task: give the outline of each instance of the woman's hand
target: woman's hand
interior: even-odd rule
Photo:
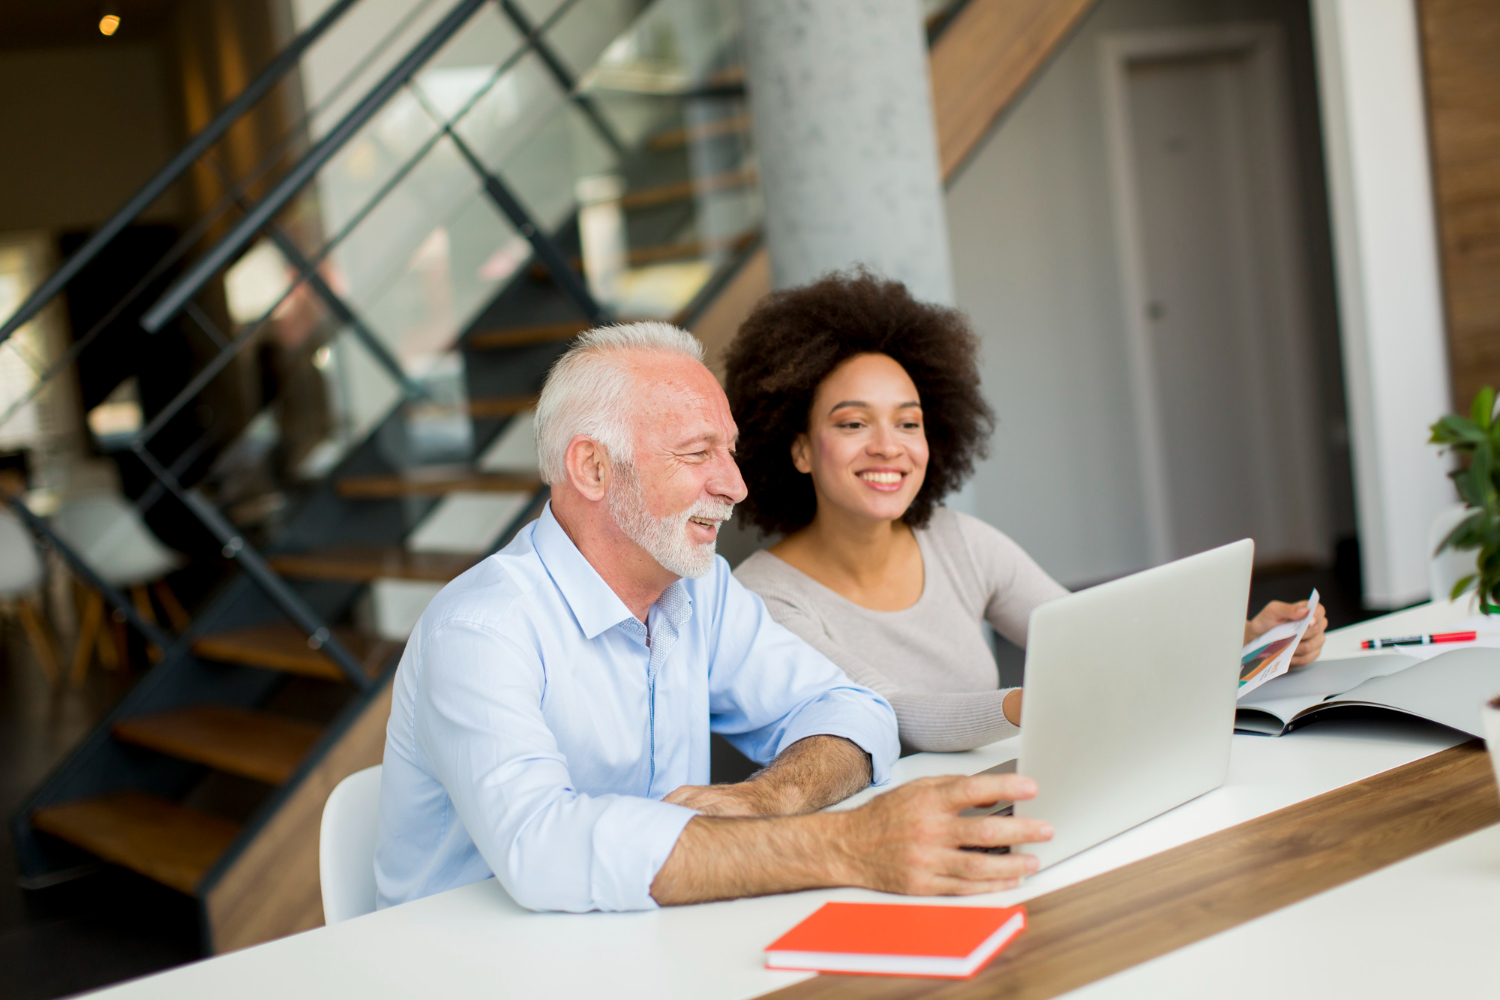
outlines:
[[[1270,602],[1253,618],[1246,623],[1244,638],[1246,644],[1275,626],[1287,622],[1295,621],[1306,615],[1308,602],[1304,600],[1293,604],[1277,601]],[[1320,603],[1289,665],[1294,669],[1308,665],[1318,657],[1324,644],[1327,622],[1325,610]]]

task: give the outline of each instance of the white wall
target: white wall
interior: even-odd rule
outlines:
[[[975,512],[1011,535],[1061,582],[1082,584],[1148,566],[1145,511],[1127,367],[1124,315],[1108,188],[1098,49],[1101,34],[1122,30],[1244,20],[1287,20],[1295,4],[1278,0],[1104,0],[950,185],[947,198],[958,305],[969,313],[984,340],[984,388],[1000,419],[989,458],[978,470],[972,501]]]
[[[1457,497],[1445,475],[1449,462],[1426,443],[1428,425],[1449,409],[1449,389],[1416,12],[1412,0],[1314,0],[1321,101],[1324,112],[1330,189],[1366,604],[1394,608],[1428,596],[1428,526]]]

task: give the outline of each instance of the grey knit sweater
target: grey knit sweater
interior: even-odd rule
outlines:
[[[768,552],[756,552],[737,568],[735,577],[765,600],[771,616],[838,664],[850,678],[883,694],[895,708],[903,745],[924,751],[964,751],[1016,734],[1019,730],[1005,719],[1001,706],[1008,689],[998,689],[998,670],[980,624],[983,618],[1011,642],[1024,647],[1030,613],[1036,606],[1067,593],[1010,538],[981,520],[939,507],[928,526],[915,532],[924,565],[924,590],[915,605],[899,611],[873,611],[855,604]]]

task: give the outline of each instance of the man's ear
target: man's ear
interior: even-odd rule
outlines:
[[[793,441],[790,451],[794,467],[803,474],[810,474],[812,468],[811,457],[811,445],[809,437],[806,433],[801,433]]]
[[[583,435],[577,435],[570,441],[565,453],[565,470],[569,482],[576,491],[591,501],[601,501],[607,494],[612,476],[612,470],[606,450],[597,442]]]

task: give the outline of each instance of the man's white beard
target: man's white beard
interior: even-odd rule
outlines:
[[[700,500],[684,511],[654,519],[647,511],[643,491],[632,467],[618,466],[616,481],[608,495],[609,511],[621,531],[654,558],[666,570],[680,577],[694,578],[706,575],[713,567],[717,540],[701,543],[691,541],[686,533],[689,518],[697,517],[727,522],[733,512],[733,504]]]

